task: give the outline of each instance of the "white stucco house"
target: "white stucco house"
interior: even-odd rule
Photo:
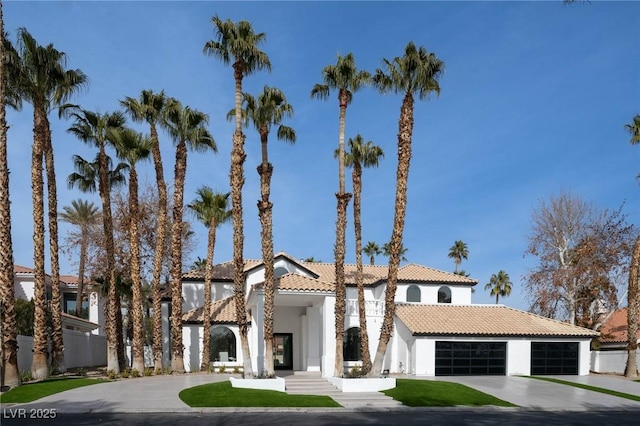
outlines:
[[[415,264],[406,264],[399,269],[394,330],[384,361],[384,368],[390,372],[430,376],[451,375],[518,375],[553,374],[587,375],[590,368],[590,341],[599,334],[594,331],[542,317],[502,305],[472,305],[472,288],[477,284],[477,280]],[[274,332],[275,370],[318,371],[325,377],[333,376],[335,345],[334,314],[334,264],[303,262],[285,253],[277,253],[275,259],[276,289],[274,315]],[[212,336],[211,357],[214,367],[223,366],[228,369],[242,366],[242,356],[233,300],[233,262],[215,265],[212,289],[214,312],[210,319]],[[183,336],[185,367],[188,371],[196,371],[200,364],[202,350],[204,271],[194,270],[183,275],[182,284],[183,306]],[[264,371],[263,308],[263,293],[264,267],[261,260],[246,260],[244,269],[246,302],[250,322],[249,339],[253,370],[257,373]],[[364,265],[365,293],[370,349],[373,358],[377,345],[384,309],[384,301],[388,267]],[[344,355],[345,371],[360,364],[359,327],[355,265],[345,265],[347,292]]]

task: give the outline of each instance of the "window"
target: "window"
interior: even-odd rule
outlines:
[[[360,328],[356,327],[353,327],[346,330],[344,338],[343,355],[343,361],[362,361],[361,350]]]
[[[76,315],[76,293],[63,293],[63,312],[72,315]],[[83,300],[82,307],[81,318],[88,319],[89,317],[89,304],[88,300]]]
[[[211,333],[211,338],[210,359],[216,362],[227,362],[236,360],[236,339],[234,333],[229,328],[222,326],[212,328]]]
[[[290,272],[284,267],[276,267],[274,271],[274,274],[276,278],[278,278]]]
[[[412,285],[408,287],[406,297],[406,301],[409,302],[421,302],[421,295],[420,288],[416,285]]]
[[[443,286],[439,288],[438,293],[438,303],[451,303],[451,291],[448,287],[444,286]]]

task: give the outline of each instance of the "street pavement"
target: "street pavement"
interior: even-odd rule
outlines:
[[[30,412],[55,409],[55,414],[74,413],[197,413],[218,412],[327,411],[392,411],[421,410],[407,407],[375,408],[370,405],[359,407],[321,409],[315,408],[276,409],[270,408],[191,408],[181,401],[178,395],[181,390],[203,384],[228,380],[228,375],[192,373],[180,375],[164,375],[121,380],[78,388],[49,396],[28,404],[2,404],[3,417],[17,413],[16,409],[24,409]],[[416,379],[447,381],[460,383],[514,404],[525,410],[562,411],[640,411],[640,402],[565,385],[519,376],[422,377],[409,376]],[[640,395],[640,383],[619,376],[605,375],[557,376],[556,378],[585,384],[634,395]]]

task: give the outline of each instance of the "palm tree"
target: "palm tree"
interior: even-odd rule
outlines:
[[[26,101],[33,106],[34,127],[34,139],[32,151],[32,165],[31,169],[34,228],[34,297],[36,306],[32,374],[35,379],[42,379],[48,376],[47,357],[47,342],[45,314],[45,283],[44,248],[45,244],[44,202],[43,157],[46,162],[48,189],[49,211],[53,213],[49,222],[51,258],[53,343],[53,362],[57,371],[65,371],[61,319],[61,306],[59,282],[58,239],[56,216],[57,208],[57,199],[50,126],[48,115],[50,111],[62,105],[77,92],[85,86],[88,78],[79,70],[66,70],[66,55],[54,48],[52,44],[41,47],[25,28],[19,28],[17,35],[17,49],[8,64],[12,69],[9,73],[14,80],[11,85],[17,96],[15,107],[20,110],[22,101]]]
[[[7,86],[5,75],[5,62],[3,59],[0,63],[0,245],[4,248],[0,252],[0,326],[2,330],[0,346],[1,355],[0,360],[3,366],[0,381],[0,386],[4,391],[4,386],[11,388],[19,386],[21,382],[17,354],[18,349],[17,340],[17,329],[15,305],[14,274],[14,266],[11,230],[11,219],[9,189],[9,170],[7,160],[7,130],[5,101],[9,94],[10,90]],[[0,58],[5,58],[5,38],[2,5],[0,2]]]
[[[638,317],[640,309],[640,234],[636,239],[633,249],[629,273],[627,317],[628,349],[628,356],[625,371],[625,377],[638,377],[638,369],[636,361],[636,355],[638,347],[637,341],[638,325]],[[633,118],[633,123],[625,126],[631,136],[630,143],[634,145],[640,144],[640,113]]]
[[[368,72],[357,70],[353,54],[349,53],[345,56],[338,55],[336,65],[327,65],[322,69],[323,84],[315,84],[311,92],[311,97],[324,100],[328,99],[331,90],[338,90],[339,111],[339,144],[338,151],[339,173],[339,190],[336,195],[337,202],[336,241],[334,248],[335,260],[336,299],[335,308],[335,331],[336,339],[334,376],[343,377],[343,350],[346,297],[346,290],[344,272],[344,262],[346,246],[347,207],[351,197],[351,193],[345,193],[345,177],[344,173],[345,163],[344,147],[346,112],[348,106],[351,102],[354,93],[370,83],[371,77]]]
[[[260,136],[262,161],[257,169],[260,176],[261,199],[258,203],[259,218],[261,225],[261,237],[263,261],[265,269],[264,288],[264,318],[265,360],[266,375],[270,377],[274,375],[273,350],[273,316],[275,283],[273,254],[272,213],[273,203],[269,200],[271,180],[273,167],[268,158],[268,137],[272,126],[278,126],[276,134],[277,138],[286,142],[295,143],[296,139],[295,130],[282,124],[282,119],[293,116],[293,108],[288,102],[283,92],[276,88],[265,86],[262,92],[257,99],[249,94],[244,94],[242,114],[246,126],[251,121]],[[232,117],[235,113],[235,109],[228,114],[228,118]]]
[[[153,145],[152,150],[158,195],[158,204],[155,247],[152,280],[153,332],[153,343],[154,367],[156,371],[163,369],[163,345],[161,307],[161,280],[163,260],[166,251],[167,217],[167,189],[165,181],[157,127],[161,122],[161,118],[167,101],[163,90],[157,94],[149,90],[143,90],[139,99],[128,97],[120,102],[134,122],[148,122],[150,129],[150,134]]]
[[[348,142],[349,150],[345,155],[345,166],[353,168],[352,173],[352,177],[354,196],[354,203],[353,208],[354,220],[356,255],[356,280],[358,295],[359,317],[360,327],[362,362],[362,369],[364,374],[367,374],[371,368],[371,362],[368,338],[364,292],[362,253],[361,218],[362,169],[362,168],[377,167],[379,163],[380,158],[384,157],[384,153],[381,147],[374,145],[372,141],[365,142],[359,133],[355,138],[350,138]]]
[[[386,257],[390,257],[391,255],[391,251],[390,242],[388,242],[382,245],[382,254]],[[406,261],[408,260],[405,255],[408,251],[408,249],[404,247],[401,243],[401,247],[399,252],[399,256],[401,261]]]
[[[462,261],[468,259],[468,253],[469,255],[467,244],[461,240],[457,240],[451,248],[449,252],[448,257],[454,260],[455,268],[454,273],[458,274],[458,268]]]
[[[172,263],[171,272],[172,309],[173,313],[171,321],[172,358],[171,367],[172,371],[184,373],[182,331],[182,321],[180,313],[182,309],[182,253],[184,188],[187,168],[187,149],[203,152],[210,150],[217,153],[217,149],[214,139],[206,128],[208,121],[208,116],[200,111],[183,106],[178,100],[170,99],[166,107],[166,113],[163,118],[163,125],[176,144],[176,152],[174,174],[173,216],[172,229],[171,252]]]
[[[403,57],[397,57],[392,60],[383,59],[384,70],[377,69],[374,78],[374,85],[383,93],[391,92],[403,94],[403,100],[400,112],[398,138],[398,162],[396,182],[396,189],[394,221],[390,245],[389,269],[385,299],[385,311],[379,343],[370,376],[378,376],[381,371],[382,363],[393,328],[395,309],[394,299],[397,287],[397,277],[401,254],[407,199],[407,186],[411,155],[411,148],[414,118],[414,95],[417,94],[419,99],[425,99],[433,92],[439,94],[440,88],[437,80],[444,70],[444,63],[433,54],[428,52],[422,47],[418,48],[411,42],[406,46]]]
[[[66,114],[76,122],[67,130],[84,142],[95,146],[99,149],[98,158],[98,188],[102,204],[102,213],[106,255],[106,266],[109,276],[107,322],[106,326],[107,336],[107,369],[119,374],[120,368],[118,360],[118,345],[117,319],[119,308],[119,299],[116,284],[117,273],[115,267],[115,258],[113,234],[113,223],[111,205],[109,172],[109,161],[106,152],[106,147],[110,133],[123,127],[125,122],[125,117],[121,112],[107,113],[101,114],[82,109],[78,107],[66,109]]]
[[[205,371],[209,369],[210,365],[211,316],[212,314],[211,308],[212,304],[211,285],[213,277],[214,253],[216,238],[216,228],[220,225],[227,222],[231,219],[231,211],[229,208],[229,199],[230,193],[226,193],[214,192],[209,186],[203,186],[197,190],[198,198],[187,206],[193,213],[199,221],[205,225],[208,229],[208,235],[207,258],[202,260],[204,264],[205,277],[204,290],[203,344],[201,370]]]
[[[375,265],[375,256],[382,254],[382,250],[379,246],[379,245],[372,241],[369,241],[365,247],[362,250],[365,255],[369,256],[370,261],[370,265]]]
[[[78,273],[78,283],[76,299],[76,316],[82,319],[82,308],[84,293],[84,275],[86,258],[89,240],[89,226],[97,224],[100,217],[99,209],[93,203],[79,199],[71,201],[71,206],[63,206],[63,212],[58,213],[59,219],[76,226],[80,229],[80,251]]]
[[[127,162],[129,166],[129,212],[130,216],[129,227],[131,283],[132,289],[132,310],[133,328],[132,367],[139,372],[143,372],[145,368],[144,357],[144,333],[142,287],[140,245],[140,239],[138,226],[139,218],[138,184],[137,163],[148,158],[152,148],[152,140],[129,128],[123,128],[109,133],[109,140],[116,148],[119,158]]]
[[[512,283],[507,272],[500,270],[497,274],[493,274],[490,279],[489,283],[485,284],[485,290],[490,290],[490,295],[496,297],[496,303],[497,305],[500,297],[505,297],[510,295],[512,287]]]
[[[243,245],[244,241],[242,211],[242,190],[244,183],[244,176],[243,167],[246,156],[244,149],[244,141],[245,137],[242,131],[241,107],[242,101],[242,82],[244,77],[262,69],[271,70],[271,65],[267,54],[260,50],[258,46],[266,40],[266,35],[262,33],[255,33],[249,21],[240,21],[235,23],[228,19],[224,21],[215,15],[212,19],[216,38],[206,43],[204,47],[204,53],[219,59],[226,65],[231,63],[234,71],[235,89],[235,126],[231,156],[231,168],[230,175],[232,204],[233,238],[234,288],[237,321],[238,323],[243,357],[243,371],[244,377],[253,377],[248,339],[248,327],[247,314],[245,305]]]

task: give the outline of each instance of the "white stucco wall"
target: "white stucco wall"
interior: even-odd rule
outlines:
[[[196,308],[203,306],[204,302],[204,282],[184,282],[182,285],[182,294],[183,300],[182,311],[183,313]],[[212,301],[216,301],[233,296],[233,283],[213,283],[211,289]]]
[[[402,283],[398,285],[397,291],[395,297],[395,301],[399,303],[403,303],[407,302],[407,289],[412,285],[416,285],[420,288],[421,294],[421,299],[419,303],[426,304],[434,304],[438,302],[438,291],[440,287],[445,286],[451,290],[451,303],[465,305],[471,304],[471,287],[465,286],[455,286],[443,284]]]
[[[624,374],[628,357],[628,352],[625,350],[613,350],[611,351],[592,351],[590,355],[591,359],[591,370],[598,373],[609,373]],[[636,365],[640,365],[640,351],[637,351],[636,356]]]

